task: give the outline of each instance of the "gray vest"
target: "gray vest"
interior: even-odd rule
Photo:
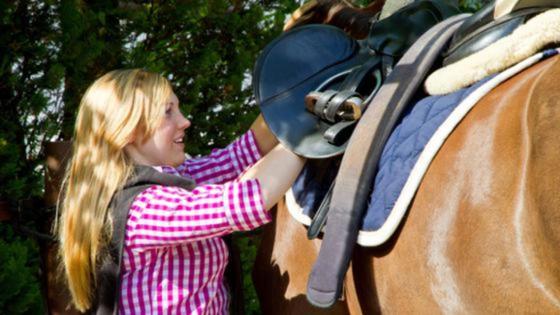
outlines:
[[[102,251],[100,265],[96,272],[97,280],[97,285],[95,295],[95,302],[91,313],[107,315],[118,313],[118,303],[120,296],[120,272],[125,233],[126,224],[130,207],[136,196],[146,189],[154,185],[175,186],[190,190],[194,189],[196,185],[194,180],[187,177],[183,177],[162,173],[157,171],[151,167],[136,165],[133,174],[126,183],[122,190],[116,192],[111,201],[109,207],[113,222],[113,234],[109,246]]]

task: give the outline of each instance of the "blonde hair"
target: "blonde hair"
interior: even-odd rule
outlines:
[[[133,135],[140,131],[146,137],[150,137],[160,124],[165,112],[165,103],[172,93],[171,84],[160,75],[137,69],[112,71],[97,79],[87,90],[81,101],[75,127],[73,145],[73,154],[66,172],[62,201],[59,205],[61,212],[57,228],[59,233],[61,263],[75,307],[82,312],[92,307],[94,297],[96,278],[95,271],[98,266],[101,251],[110,241],[112,224],[108,207],[113,194],[124,185],[133,168],[132,162],[125,154],[123,149],[130,141]]]

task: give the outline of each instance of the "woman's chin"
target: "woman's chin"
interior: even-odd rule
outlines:
[[[185,156],[184,155],[180,158],[178,158],[174,161],[173,162],[171,166],[176,167],[174,168],[178,167],[183,164],[185,160]]]

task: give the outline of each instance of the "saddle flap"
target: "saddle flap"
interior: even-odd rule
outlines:
[[[343,31],[336,27],[325,25],[310,25],[294,29],[284,34],[266,46],[259,58],[255,67],[253,79],[253,84],[255,88],[255,95],[261,104],[266,104],[269,99],[279,96],[284,93],[289,93],[294,88],[305,84],[311,77],[319,75],[324,70],[334,65],[353,57],[357,52],[358,48],[356,41],[347,36]]]
[[[323,83],[352,68],[363,63],[364,56],[360,52],[360,45],[337,27],[317,24],[299,27],[291,31],[285,33],[265,47],[258,59],[255,68],[253,78],[253,87],[256,101],[260,108],[266,122],[273,134],[286,146],[298,154],[311,158],[322,158],[337,155],[344,151],[345,146],[336,146],[323,139],[323,133],[332,125],[321,121],[306,109],[305,97]]]

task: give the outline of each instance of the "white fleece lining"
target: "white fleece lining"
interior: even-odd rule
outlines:
[[[305,214],[304,214],[303,210],[299,204],[297,202],[293,193],[293,192],[292,188],[290,188],[285,195],[285,201],[288,211],[292,216],[294,219],[303,224],[307,226],[311,225],[311,218]]]
[[[547,45],[560,42],[560,9],[551,9],[532,18],[525,24],[517,28],[514,32],[483,49],[457,62],[433,72],[425,81],[425,89],[429,95],[438,95],[451,93],[474,83],[489,75],[497,73],[529,57],[541,50]]]
[[[388,240],[393,234],[398,227],[408,208],[431,162],[447,138],[466,115],[478,102],[485,95],[501,83],[525,69],[536,63],[542,59],[543,53],[541,52],[526,59],[521,62],[497,75],[474,91],[470,94],[457,106],[433,135],[420,155],[413,168],[396,202],[387,219],[379,229],[374,231],[360,231],[358,235],[357,243],[362,246],[370,247],[379,246]],[[286,195],[286,205],[291,216],[304,225],[309,226],[311,222],[310,217],[304,214],[302,208],[298,204],[291,188]]]

